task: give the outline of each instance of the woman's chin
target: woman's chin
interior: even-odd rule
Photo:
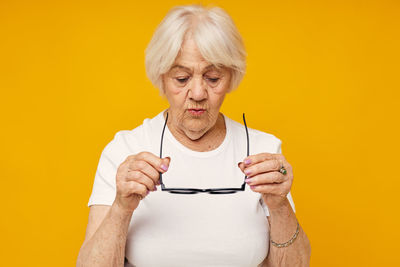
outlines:
[[[207,131],[207,129],[206,124],[202,123],[189,123],[191,124],[186,127],[185,128],[185,133],[187,137],[194,141],[200,139]]]

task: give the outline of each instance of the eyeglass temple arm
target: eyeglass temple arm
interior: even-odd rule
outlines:
[[[249,137],[248,130],[245,118],[245,113],[243,113],[243,120],[246,132],[247,144],[247,158],[249,155]],[[245,181],[244,181],[241,187],[242,190],[244,190],[246,183]],[[244,179],[247,179],[247,175],[246,174]]]
[[[245,118],[245,113],[243,113],[243,120],[246,132],[247,142],[247,158],[249,155],[249,137],[248,130]]]
[[[168,119],[168,112],[167,112],[165,121],[162,132],[161,138],[160,151],[160,156],[158,157],[162,158],[162,152],[163,140],[164,134]],[[162,187],[163,190],[165,188],[162,180],[162,174],[160,171],[159,175],[160,183]]]

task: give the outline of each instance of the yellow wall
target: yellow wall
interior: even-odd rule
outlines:
[[[244,111],[250,127],[271,133],[283,140],[282,151],[294,168],[295,179],[292,190],[298,218],[312,242],[312,266],[400,266],[397,253],[399,236],[398,193],[400,186],[398,171],[399,77],[400,3],[396,1],[213,1],[232,15],[245,41],[248,53],[248,71],[239,89],[227,97],[222,112],[239,122]],[[0,261],[2,266],[73,266],[84,236],[88,212],[87,204],[101,151],[118,130],[136,128],[146,117],[152,117],[168,106],[144,75],[144,50],[156,26],[171,7],[188,1],[24,1],[1,0],[0,5],[0,25],[1,153],[0,157],[1,179]]]

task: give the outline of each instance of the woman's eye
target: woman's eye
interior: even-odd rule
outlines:
[[[176,78],[176,79],[178,82],[183,84],[184,83],[189,79],[187,78]]]
[[[210,82],[215,83],[220,79],[218,78],[207,78]]]

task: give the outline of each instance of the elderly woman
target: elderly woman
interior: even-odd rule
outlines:
[[[219,112],[225,95],[239,85],[245,71],[245,51],[241,37],[229,15],[221,9],[193,5],[174,7],[160,24],[146,50],[146,70],[150,79],[168,100],[170,107],[132,130],[123,130],[116,133],[113,140],[105,147],[101,155],[88,205],[90,210],[85,240],[80,250],[77,266],[261,266],[309,266],[310,244],[294,213],[294,205],[290,192],[293,179],[292,167],[281,153],[281,140],[273,135],[247,127],[244,115],[242,124],[232,120]]]

